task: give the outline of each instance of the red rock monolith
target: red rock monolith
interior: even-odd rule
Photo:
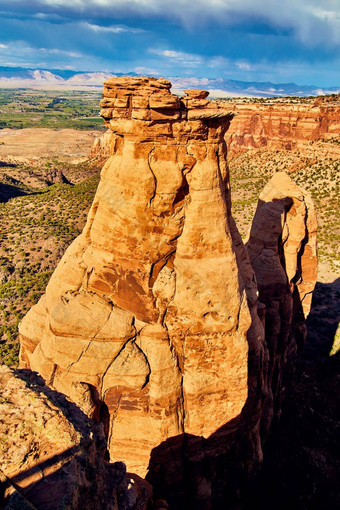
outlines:
[[[240,478],[262,460],[261,422],[270,423],[274,407],[272,367],[263,331],[272,316],[265,313],[265,304],[260,302],[253,268],[252,237],[249,242],[250,260],[231,215],[230,188],[224,137],[233,115],[215,102],[207,100],[207,92],[188,90],[182,99],[170,93],[171,83],[162,79],[121,77],[105,81],[101,114],[110,130],[110,156],[102,169],[100,183],[83,232],[66,251],[38,304],[31,309],[20,325],[21,365],[38,371],[49,385],[66,394],[90,416],[104,423],[111,460],[125,461],[128,470],[149,478],[153,482],[157,497],[179,502],[208,502],[230,493],[233,484],[218,485],[234,468],[234,478]],[[294,251],[306,245],[306,230],[287,237],[287,269],[290,293],[308,291],[294,276]],[[291,334],[289,341],[294,343],[294,314],[290,308],[279,317]],[[289,226],[296,227],[292,208]]]

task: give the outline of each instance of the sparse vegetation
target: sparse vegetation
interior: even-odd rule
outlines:
[[[0,359],[8,365],[16,365],[18,353],[18,324],[30,307],[39,300],[53,271],[65,250],[82,229],[99,180],[98,170],[88,163],[68,164],[55,157],[50,157],[35,164],[0,162],[0,285]],[[233,214],[243,237],[251,224],[259,194],[273,173],[277,171],[287,171],[300,186],[310,192],[315,201],[319,219],[319,259],[333,271],[340,266],[339,241],[339,160],[326,155],[320,148],[340,144],[339,137],[310,142],[311,153],[283,150],[253,149],[229,156]],[[33,127],[45,122],[47,127],[81,127],[81,123],[98,112],[99,93],[90,92],[47,92],[22,89],[14,91],[0,90],[0,123],[5,122],[7,127]],[[73,184],[56,184],[48,186],[45,173],[52,168],[58,168]],[[321,98],[287,98],[287,101],[314,102]],[[339,98],[331,96],[320,101],[335,101]],[[274,98],[266,101],[278,102],[283,100]],[[103,126],[102,121],[98,116],[99,127]]]
[[[0,89],[0,129],[7,128],[14,128],[19,129],[32,127],[37,128],[50,128],[54,129],[69,128],[84,130],[97,129],[105,130],[103,122],[99,114],[99,109],[98,105],[101,95],[99,92],[89,91],[44,91],[29,89]]]
[[[37,302],[43,293],[53,271],[65,250],[75,237],[79,235],[85,223],[88,210],[92,202],[99,178],[97,174],[76,185],[62,184],[55,184],[44,189],[25,188],[26,195],[12,198],[6,202],[0,203],[0,324],[0,359],[10,366],[17,364],[18,348],[18,324],[33,304]]]
[[[232,198],[232,204],[233,214],[243,237],[246,235],[255,211],[259,194],[273,173],[280,171],[287,171],[297,184],[310,193],[315,203],[318,216],[318,233],[319,261],[328,263],[332,270],[336,270],[340,263],[340,242],[339,209],[340,161],[328,157],[313,155],[313,157],[308,157],[297,151],[272,151],[261,149],[253,149],[230,158],[229,163],[231,176]]]

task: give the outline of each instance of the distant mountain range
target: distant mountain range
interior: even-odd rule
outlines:
[[[228,80],[221,78],[201,78],[173,77],[167,77],[173,84],[173,88],[175,92],[188,88],[208,89],[212,97],[237,97],[241,96],[256,97],[301,96],[312,96],[339,93],[340,87],[333,87],[323,88],[312,85],[297,85],[293,83],[283,83],[277,84],[269,82],[246,82],[234,80]],[[110,77],[124,75],[139,76],[135,73],[82,72],[76,71],[52,69],[32,69],[17,67],[0,67],[0,87],[16,88],[21,87],[58,87],[76,88],[81,87],[102,87],[103,81]]]

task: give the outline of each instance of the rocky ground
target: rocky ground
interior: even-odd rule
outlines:
[[[44,385],[43,380],[34,373],[24,370],[12,370],[0,364],[0,508],[7,510],[31,509],[42,510],[71,510],[77,508],[87,509],[124,510],[133,509],[138,501],[138,508],[145,509],[149,497],[147,483],[142,498],[138,491],[135,482],[127,476],[124,464],[120,462],[110,464],[106,462],[106,443],[102,426],[92,421],[62,395]]]
[[[25,129],[0,129],[0,165],[3,166],[7,163],[22,164],[33,167],[50,162],[57,161],[73,165],[87,161],[95,137],[99,136],[103,132],[94,130],[88,131],[81,131],[74,129],[64,129],[32,128]],[[12,171],[14,177],[20,178],[20,174],[16,174]]]

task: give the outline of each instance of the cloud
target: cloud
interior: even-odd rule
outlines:
[[[237,68],[241,70],[245,70],[247,71],[251,70],[251,65],[249,63],[245,62],[237,62],[235,63],[237,67]]]
[[[134,68],[134,70],[135,72],[141,75],[155,76],[159,76],[160,75],[159,71],[143,66],[138,66]]]
[[[79,59],[85,56],[79,52],[65,50],[57,48],[43,48],[45,47],[35,48],[25,42],[26,41],[17,40],[11,42],[7,45],[0,44],[0,50],[6,49],[5,55],[10,54],[11,57],[16,59],[16,64],[25,66],[31,65],[36,66],[47,65],[47,63],[41,60],[47,57],[54,57],[62,59],[69,58],[74,58]],[[31,59],[31,63],[28,63],[27,59]]]
[[[231,62],[231,60],[222,56],[214,56],[208,59],[207,65],[211,68],[220,68],[218,69],[224,68],[230,66]]]
[[[145,31],[144,30],[137,28],[130,27],[118,25],[112,26],[101,26],[94,24],[93,24],[86,22],[82,22],[81,24],[83,27],[98,33],[113,33],[117,34],[124,33],[142,33]]]
[[[41,52],[47,54],[54,55],[58,55],[70,57],[75,58],[82,58],[84,55],[81,53],[73,51],[68,51],[55,48],[50,49],[48,48],[39,48],[35,49],[31,48],[26,48],[30,51],[34,51]]]
[[[39,13],[41,12],[35,14],[34,13],[32,17],[37,19],[44,20],[53,20],[62,21],[63,19],[60,15],[51,13],[50,14],[44,13]]]
[[[164,50],[149,48],[149,53],[155,54],[170,60],[174,63],[177,63],[183,65],[191,66],[195,66],[199,65],[203,63],[203,57],[199,55],[178,51],[170,50]]]
[[[275,30],[291,30],[297,38],[305,44],[314,46],[318,44],[340,44],[340,1],[334,0],[283,0],[279,2],[263,0],[205,0],[75,0],[31,0],[29,6],[22,0],[11,0],[11,11],[14,6],[20,6],[23,12],[38,12],[40,16],[45,14],[56,15],[67,15],[76,14],[84,19],[89,16],[92,20],[121,19],[125,17],[137,17],[147,19],[155,16],[165,19],[178,21],[185,27],[194,27],[199,25],[222,24],[228,27],[236,26],[242,29],[242,24],[246,23],[248,28],[257,23],[261,23]],[[0,5],[4,4],[4,9],[9,10],[8,1],[0,0]]]
[[[0,50],[3,58],[27,67],[29,61],[41,67],[43,60],[48,68],[71,66],[77,69],[98,71],[103,70],[129,72],[136,69],[142,74],[185,75],[215,78],[221,76],[225,78],[247,80],[296,81],[330,85],[340,81],[339,58],[340,28],[340,0],[208,0],[100,0],[10,0],[0,0],[1,34]]]

